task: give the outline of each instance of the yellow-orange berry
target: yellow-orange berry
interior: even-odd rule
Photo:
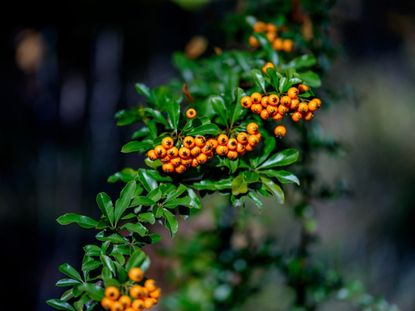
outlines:
[[[237,139],[233,138],[229,139],[227,146],[229,150],[235,150],[237,146]]]
[[[285,106],[284,105],[280,105],[278,108],[278,113],[282,115],[283,115],[288,112],[289,109]]]
[[[248,141],[248,137],[247,133],[243,132],[239,132],[241,133],[238,133],[237,137],[237,141],[242,144],[246,144]]]
[[[124,309],[124,308],[121,302],[117,301],[115,301],[112,306],[111,309],[111,311],[123,311]]]
[[[174,168],[176,167],[172,166],[174,165],[170,163],[166,163],[162,165],[162,170],[167,173],[171,173],[174,172]]]
[[[201,147],[203,147],[204,146],[206,142],[206,138],[205,137],[201,135],[197,135],[195,138],[195,142],[196,146]]]
[[[268,102],[269,98],[268,96],[263,96],[261,100],[261,103],[262,107],[266,108],[268,106]]]
[[[181,159],[181,164],[185,166],[186,168],[190,167],[192,163],[192,159],[188,158],[189,159]]]
[[[298,107],[300,102],[299,99],[292,99],[289,107],[290,107],[291,110],[297,110]]]
[[[274,24],[270,23],[269,22],[266,26],[266,31],[269,32],[277,32],[277,28]]]
[[[316,112],[314,111],[318,110],[318,106],[317,102],[312,100],[312,102],[311,100],[308,104],[308,110],[311,112]]]
[[[130,279],[131,280],[135,282],[140,282],[143,278],[143,272],[140,268],[136,267],[129,269],[128,275]]]
[[[266,120],[269,118],[269,114],[267,110],[265,109],[263,109],[260,114],[261,119]]]
[[[101,301],[101,305],[105,310],[109,310],[112,306],[114,302],[110,298],[104,297]]]
[[[151,308],[151,307],[157,303],[157,300],[153,298],[146,298],[144,301],[144,308],[147,309]]]
[[[166,137],[162,139],[162,143],[161,143],[162,145],[166,150],[172,148],[174,144],[174,140],[170,137]]]
[[[240,103],[242,107],[247,108],[247,109],[251,107],[252,103],[251,97],[249,96],[245,96],[241,98]]]
[[[166,156],[166,149],[161,145],[159,145],[155,147],[154,150],[158,158],[162,158]]]
[[[202,164],[206,163],[206,162],[208,159],[207,155],[203,153],[202,153],[198,155],[196,159],[198,160],[196,161],[200,164]]]
[[[210,145],[214,150],[218,145],[218,141],[216,139],[212,138],[211,138],[207,140],[206,145]]]
[[[129,307],[124,310],[126,311],[136,311],[133,307]],[[141,311],[141,310],[140,309],[140,311]]]
[[[261,21],[257,21],[253,26],[254,33],[255,32],[265,32],[267,29],[267,24]]]
[[[123,308],[127,308],[130,307],[131,303],[131,298],[129,296],[125,295],[124,295],[120,297],[119,301],[123,307]]]
[[[231,151],[228,151],[227,155],[228,159],[233,160],[235,160],[238,156],[238,152],[233,150],[229,150]]]
[[[175,169],[175,172],[179,174],[181,174],[185,172],[186,170],[186,166],[182,164],[178,165]]]
[[[196,158],[192,159],[192,161],[191,165],[194,169],[195,168],[199,166],[199,162],[198,162],[197,158]]]
[[[147,279],[144,283],[144,287],[150,292],[156,290],[154,289],[158,289],[157,288],[155,284],[155,281],[152,279]]]
[[[255,36],[251,35],[249,38],[248,42],[250,46],[255,47],[253,48],[258,48],[260,44],[259,45],[259,41],[258,41]]]
[[[313,116],[314,116],[312,112],[311,111],[307,111],[309,112],[305,113],[304,118],[304,120],[308,121],[312,120]]]
[[[259,142],[259,138],[254,134],[255,135],[250,135],[248,138],[249,145],[254,146],[256,146]]]
[[[254,135],[252,134],[257,134],[259,130],[259,128],[258,124],[257,124],[253,122],[251,123],[249,123],[246,128],[248,133],[249,134]]]
[[[249,144],[245,145],[246,152],[247,151],[249,152],[252,151],[254,147],[252,145]]]
[[[294,42],[293,41],[289,39],[285,39],[284,41],[283,39],[282,45],[282,49],[286,52],[288,53],[293,51],[294,46]]]
[[[260,114],[263,109],[262,105],[260,104],[253,104],[251,107],[251,111],[256,114]]]
[[[136,311],[142,311],[144,308],[144,301],[140,299],[136,299],[138,300],[134,300],[132,304],[132,308]]]
[[[193,137],[191,136],[186,136],[183,140],[183,146],[187,148],[193,148],[195,145],[195,141]]]
[[[197,116],[197,112],[196,111],[194,108],[189,108],[186,112],[186,116],[188,119],[192,119],[196,117]]]
[[[281,121],[283,119],[283,115],[279,113],[277,113],[271,118],[275,121]]]
[[[151,150],[147,152],[147,155],[150,160],[154,160],[153,161],[158,159],[158,157],[155,151],[153,150]]]
[[[134,285],[129,289],[130,296],[136,299],[141,298],[139,297],[144,297],[148,295],[148,289],[139,285]],[[174,169],[173,170],[174,172]]]
[[[220,145],[216,148],[216,152],[219,156],[223,156],[227,155],[228,152],[228,148],[226,146]]]
[[[202,148],[201,149],[202,153],[207,154],[211,152],[213,148],[212,147],[211,145],[206,145]]]
[[[294,112],[291,117],[293,118],[291,119],[295,122],[299,122],[302,118],[302,114],[299,112]]]
[[[182,146],[179,150],[179,156],[184,159],[186,159],[190,156],[190,152],[189,148],[183,147]]]
[[[274,50],[279,51],[283,50],[283,40],[281,38],[277,38],[273,41],[272,46]]]
[[[197,157],[201,152],[201,148],[197,146],[193,147],[191,150],[191,154],[193,157]]]
[[[302,93],[306,92],[310,90],[310,87],[307,85],[303,84],[299,84],[298,87],[300,93]]]
[[[301,103],[300,103],[298,107],[298,111],[302,113],[306,113],[308,111],[308,107],[307,103],[303,102]]]
[[[286,134],[286,130],[285,126],[281,125],[279,125],[274,128],[274,132],[275,136],[281,138],[285,136]]]
[[[172,158],[170,161],[171,164],[175,167],[179,166],[181,163],[181,158],[179,157],[174,157],[176,158]]]
[[[275,67],[273,63],[269,62],[268,62],[262,67],[262,71],[265,75],[267,73],[267,69],[274,69]]]
[[[151,298],[158,299],[161,295],[161,290],[162,289],[158,288],[156,289],[149,294]]]
[[[171,158],[170,156],[166,155],[165,157],[160,159],[160,160],[162,163],[166,163],[170,162]]]
[[[299,91],[296,87],[290,87],[287,92],[288,97],[290,97],[292,99],[296,99],[298,97]]]
[[[262,95],[260,93],[256,92],[255,91],[252,95],[251,93],[251,99],[253,104],[259,104],[261,103]]]
[[[285,106],[289,106],[291,103],[291,98],[288,96],[283,96],[280,101],[281,105]]]
[[[266,35],[266,37],[269,42],[273,42],[274,40],[277,36],[278,35],[274,32],[268,32]]]
[[[179,151],[177,147],[174,147],[170,148],[167,152],[168,156],[170,156],[172,158],[177,157],[179,155]]]
[[[223,134],[220,134],[217,139],[219,145],[227,145],[229,139],[227,135]]]
[[[110,286],[105,289],[105,297],[110,298],[108,299],[114,300],[118,299],[118,298],[120,294],[119,289],[113,286]]]
[[[272,106],[271,105],[267,106],[266,110],[271,118],[273,116],[278,112],[278,108],[276,106]]]
[[[239,154],[241,154],[245,153],[246,149],[246,148],[245,144],[243,144],[238,142],[236,150]]]
[[[280,100],[278,96],[274,94],[272,94],[269,96],[268,103],[268,104],[273,106],[277,106]]]
[[[315,98],[310,101],[311,102],[315,102],[318,108],[322,107],[321,106],[321,100],[319,98]]]

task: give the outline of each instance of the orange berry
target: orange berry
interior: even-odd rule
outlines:
[[[162,163],[166,163],[170,162],[171,158],[170,156],[166,155],[165,157],[160,159],[160,160]]]
[[[283,119],[283,115],[279,113],[277,113],[271,118],[275,121],[281,121]]]
[[[274,127],[274,132],[275,136],[281,138],[285,136],[286,134],[286,130],[285,126],[281,125]]]
[[[238,152],[236,151],[231,150],[229,151],[228,151],[227,155],[228,159],[233,160],[235,160],[238,156]]]
[[[205,137],[201,135],[197,135],[195,138],[195,142],[196,146],[201,147],[203,147],[204,146],[206,142],[206,138]]]
[[[294,46],[294,42],[293,41],[289,39],[285,39],[284,41],[283,39],[282,45],[282,49],[286,52],[288,53],[293,51]]]
[[[279,51],[283,50],[283,40],[281,38],[277,38],[273,41],[272,46],[274,50]]]
[[[194,108],[189,108],[186,112],[186,116],[188,119],[192,119],[196,117],[197,116],[197,112],[196,111]]]
[[[253,104],[251,107],[251,111],[256,114],[260,114],[263,109],[262,105],[260,104]]]
[[[288,97],[290,97],[292,99],[296,99],[298,97],[299,91],[296,87],[290,87],[287,92]]]
[[[158,159],[158,157],[155,151],[153,150],[151,150],[147,152],[147,155],[150,160],[154,160],[153,161]]]
[[[311,100],[308,104],[308,110],[311,112],[316,112],[314,111],[318,110],[318,104],[317,102],[312,100],[312,102]]]
[[[272,94],[269,96],[268,103],[268,104],[273,106],[277,106],[280,100],[278,96],[274,94]]]
[[[248,144],[245,146],[246,151],[250,152],[251,151],[252,151],[254,147],[252,145]]]
[[[191,154],[193,157],[197,157],[201,152],[201,148],[197,146],[193,147],[191,150]]]
[[[267,106],[266,110],[268,113],[270,117],[272,117],[278,112],[278,108],[276,106],[272,106],[271,105]]]
[[[240,154],[241,154],[245,153],[246,149],[246,148],[245,144],[239,143],[237,145],[236,151]]]
[[[147,279],[144,283],[144,287],[150,292],[156,290],[154,289],[158,289],[157,288],[155,284],[155,281],[152,279]]]
[[[146,298],[144,301],[144,308],[147,309],[151,308],[151,307],[157,303],[157,300],[153,298]]]
[[[303,84],[299,84],[298,87],[300,93],[302,93],[306,92],[310,90],[310,87],[307,85]]]
[[[174,157],[176,158],[172,158],[170,161],[171,164],[175,167],[179,166],[181,163],[181,158],[179,157]]]
[[[308,111],[308,107],[307,103],[303,102],[299,104],[298,109],[299,112],[306,113]]]
[[[210,145],[214,150],[218,145],[218,141],[215,139],[211,138],[207,140],[206,145]]]
[[[181,159],[181,164],[185,166],[187,168],[191,166],[192,162],[193,159],[189,159],[191,158],[187,159]]]
[[[253,104],[259,104],[261,103],[262,95],[260,93],[256,92],[255,91],[252,95],[251,93],[251,99]]]
[[[262,107],[266,108],[268,106],[268,102],[269,98],[268,96],[264,96],[263,98],[262,96],[261,103]]]
[[[132,304],[132,308],[137,311],[140,311],[144,309],[144,301],[140,299],[136,299],[138,300],[134,300]]]
[[[174,140],[170,137],[166,137],[162,139],[162,145],[165,149],[169,149],[169,148],[173,147],[174,143]]]
[[[291,98],[288,96],[283,96],[280,101],[281,105],[285,106],[289,106],[291,103]]]
[[[229,139],[228,140],[228,136],[224,134],[220,134],[217,139],[219,145],[225,145],[227,144]]]
[[[167,173],[171,173],[174,172],[174,168],[176,167],[172,166],[174,165],[170,163],[166,163],[162,165],[162,170]]]
[[[124,308],[121,302],[117,301],[115,301],[112,306],[111,309],[111,311],[123,311],[124,309]]]
[[[135,282],[140,282],[143,278],[143,272],[140,268],[136,267],[129,269],[128,275],[130,279],[131,280]]]
[[[253,122],[251,123],[249,123],[246,128],[248,133],[249,134],[254,135],[252,134],[257,134],[259,129],[259,128],[258,124],[257,124]]]
[[[239,132],[241,133],[238,133],[237,137],[237,141],[242,144],[246,144],[248,141],[248,137],[247,133],[243,132]]]
[[[208,159],[206,154],[202,153],[200,154],[196,157],[197,161],[199,164],[203,164],[206,163],[206,162]]]
[[[124,310],[126,311],[136,311],[133,307],[129,307]],[[140,309],[140,311],[141,311],[141,310]]]
[[[110,298],[108,299],[114,300],[118,299],[118,298],[120,294],[119,289],[113,286],[110,286],[105,289],[105,297]]]
[[[257,133],[259,134],[255,134],[255,135],[258,139],[260,141],[262,137],[261,133]]]
[[[290,105],[290,109],[293,110],[297,110],[298,107],[300,102],[299,99],[292,99]]]
[[[199,162],[198,162],[197,158],[196,158],[192,159],[192,161],[191,165],[194,169],[195,168],[199,166]]]
[[[248,138],[249,145],[254,146],[256,146],[259,142],[260,141],[258,137],[254,134],[255,135],[250,135]]]
[[[251,107],[252,103],[251,97],[249,96],[245,96],[241,98],[240,103],[242,107],[247,108],[247,109]]]
[[[191,136],[187,136],[183,139],[183,143],[184,147],[191,148],[193,148],[195,145],[195,141],[193,137]]]
[[[212,158],[213,158],[214,155],[213,150],[207,153],[204,154],[206,155],[208,160]]]
[[[229,150],[235,150],[237,147],[237,139],[233,138],[229,139],[227,146]]]
[[[166,149],[161,145],[159,145],[155,147],[154,150],[158,158],[162,158],[166,156]]]
[[[257,21],[253,26],[254,33],[255,32],[265,32],[267,29],[267,24],[261,21]]]
[[[113,300],[110,299],[106,297],[104,297],[101,301],[101,307],[102,305],[103,309],[108,310],[112,307],[113,303],[114,303]]]
[[[228,148],[226,146],[220,145],[216,148],[216,152],[219,156],[223,156],[227,155],[228,152]]]
[[[274,69],[275,67],[273,63],[269,62],[268,62],[262,67],[262,71],[265,75],[267,73],[267,69]]]
[[[298,112],[294,112],[291,117],[293,118],[291,119],[295,122],[299,122],[302,118],[302,114],[301,113],[297,111]]]
[[[161,295],[161,290],[162,289],[158,288],[157,289],[151,292],[150,295],[151,298],[158,299]]]
[[[278,113],[282,115],[283,115],[288,112],[289,109],[285,106],[281,105],[278,107]]]
[[[210,153],[213,149],[214,148],[210,145],[206,145],[201,149],[202,153],[206,154]]]
[[[127,308],[130,307],[131,303],[131,298],[129,296],[125,295],[124,295],[120,297],[119,301],[123,307],[123,308]]]
[[[265,109],[261,111],[260,115],[261,119],[266,120],[269,118],[269,114],[267,110]]]
[[[179,154],[180,158],[186,159],[190,156],[190,152],[189,148],[183,147],[182,146],[179,150]]]
[[[255,36],[251,35],[249,38],[248,42],[250,46],[255,47],[253,48],[258,48],[260,46],[259,42],[256,38]]]
[[[307,111],[309,112],[305,113],[304,120],[308,121],[312,120],[313,116],[314,116],[312,112],[311,111]]]
[[[274,32],[268,32],[266,35],[266,37],[269,42],[273,42],[274,40],[277,36],[278,35]]]
[[[268,23],[266,26],[266,31],[269,32],[277,32],[277,28],[274,24]]]
[[[315,98],[310,101],[311,102],[316,102],[318,108],[322,107],[321,106],[321,100],[319,98]]]
[[[139,285],[134,285],[129,289],[130,296],[136,299],[141,298],[139,297],[144,297],[148,295],[148,289],[145,288]]]
[[[170,148],[167,152],[168,156],[170,156],[172,158],[177,157],[179,155],[179,151],[177,147],[174,147]]]
[[[182,164],[181,164],[175,168],[175,172],[179,174],[181,174],[185,172],[186,170],[186,166]]]

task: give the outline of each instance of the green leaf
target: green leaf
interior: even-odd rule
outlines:
[[[135,196],[132,201],[131,206],[133,207],[141,205],[146,206],[151,206],[155,204],[156,202],[151,199],[144,196]]]
[[[154,189],[158,187],[158,185],[155,179],[150,176],[149,171],[150,170],[139,169],[138,171],[137,178],[147,191],[149,192]]]
[[[155,217],[153,213],[151,212],[145,212],[147,213],[142,213],[138,215],[138,217],[139,221],[143,222],[147,222],[151,224],[154,224],[155,222]]]
[[[265,170],[260,172],[263,174],[264,174],[269,177],[273,177],[278,179],[282,184],[295,183],[298,185],[300,184],[299,180],[296,175],[292,174],[291,172],[284,170]]]
[[[255,203],[257,207],[262,208],[264,207],[264,204],[256,192],[251,191],[248,193],[248,197]]]
[[[64,274],[71,278],[76,280],[80,282],[82,282],[82,279],[80,275],[72,266],[67,263],[65,263],[59,266],[59,271]]]
[[[174,214],[169,211],[170,210],[164,209],[163,208],[163,212],[166,222],[166,226],[168,229],[170,233],[171,237],[174,237],[178,230],[178,222]]]
[[[114,183],[120,180],[126,183],[132,180],[134,180],[137,174],[137,171],[131,168],[125,168],[119,172],[117,172],[109,177],[107,181],[110,183]]]
[[[85,273],[86,272],[94,270],[101,266],[103,264],[100,261],[92,260],[84,263],[83,262],[82,269]]]
[[[176,130],[178,129],[178,126],[180,114],[180,100],[174,100],[170,98],[167,98],[167,100],[165,104],[165,108],[168,115],[168,123],[171,129]]]
[[[95,228],[97,226],[98,222],[95,220],[87,216],[81,215],[74,213],[67,213],[57,218],[57,222],[61,225],[66,225],[74,223],[78,224],[81,227],[87,229]]]
[[[113,204],[110,197],[104,192],[102,192],[97,195],[96,200],[97,203],[100,209],[102,214],[107,218],[111,225],[112,227],[114,224],[114,209]]]
[[[285,76],[281,76],[280,80],[279,81],[279,85],[278,89],[280,93],[285,92],[288,88],[288,81],[286,77]]]
[[[112,243],[119,244],[125,243],[127,242],[120,234],[116,233],[114,233],[108,236],[105,236],[103,230],[96,235],[96,238],[100,241],[108,241]]]
[[[100,301],[103,298],[104,294],[104,289],[101,287],[95,284],[84,284],[84,289],[90,298],[91,298],[96,301]]]
[[[268,68],[266,72],[267,72],[267,74],[271,79],[271,83],[274,89],[277,90],[278,90],[279,86],[279,76],[277,74],[276,70],[272,68]]]
[[[84,251],[86,256],[99,256],[99,255],[101,251],[100,247],[96,246],[98,245],[93,245],[91,244],[83,247]]]
[[[114,220],[115,226],[116,226],[120,218],[121,218],[125,211],[129,206],[135,192],[136,186],[136,182],[134,181],[129,181],[122,190],[120,194],[120,196],[117,200],[115,204],[115,210],[114,214],[115,222]]]
[[[208,101],[211,105],[216,114],[217,114],[224,125],[227,125],[228,117],[227,110],[228,112],[224,99],[220,96],[215,96],[217,95],[213,96],[208,97]]]
[[[59,287],[63,287],[74,286],[82,283],[80,281],[69,278],[63,278],[65,279],[61,279],[56,282],[56,286]]]
[[[313,55],[307,54],[309,55],[303,55],[294,59],[288,63],[285,67],[291,67],[297,69],[305,68],[314,66],[315,65],[317,61],[315,57]]]
[[[275,196],[278,202],[282,204],[284,203],[285,198],[284,193],[279,185],[278,185],[271,180],[267,178],[263,177],[261,177],[261,180],[266,189],[274,196]]]
[[[261,72],[257,69],[253,69],[252,71],[251,69],[251,73],[254,83],[256,84],[257,88],[261,90],[265,93],[266,91],[266,87],[264,78]]]
[[[262,170],[264,169],[276,167],[289,165],[296,162],[299,158],[299,154],[298,150],[294,149],[286,149],[282,151],[277,153],[272,156],[258,167],[258,168]]]
[[[123,153],[127,153],[138,152],[143,153],[153,148],[153,143],[146,141],[139,142],[137,141],[130,141],[122,147],[121,152]]]
[[[191,198],[189,197],[185,197],[183,198],[179,198],[168,200],[166,204],[163,205],[167,208],[174,208],[178,206],[181,206],[192,207],[191,204]]]
[[[237,195],[248,192],[248,185],[244,178],[242,174],[239,174],[232,182],[232,193],[233,195]]]
[[[47,304],[52,307],[58,310],[62,310],[75,311],[75,309],[68,303],[59,299],[49,299],[51,300],[47,300]]]
[[[151,100],[151,92],[149,88],[145,85],[141,83],[137,83],[136,82],[135,87],[136,92],[143,96],[148,100]]]
[[[168,121],[167,123],[166,119],[160,111],[150,108],[147,107],[143,109],[144,112],[146,117],[150,117],[154,119],[154,121],[155,121],[165,126],[168,126]]]
[[[300,72],[299,77],[303,82],[311,87],[317,88],[321,86],[321,81],[319,75],[311,71],[306,71],[308,72],[301,73]]]
[[[141,267],[148,257],[146,255],[142,250],[138,249],[133,252],[133,253],[130,257],[126,265],[126,270],[128,271],[131,269],[135,267]]]
[[[128,223],[122,226],[121,228],[127,230],[127,231],[136,233],[140,235],[141,236],[145,236],[148,231],[148,230],[145,226],[138,222],[136,223]]]
[[[211,123],[209,124],[205,124],[195,128],[191,128],[187,133],[189,135],[217,135],[221,132],[219,128],[216,124]]]
[[[115,276],[116,272],[115,266],[111,258],[106,255],[101,255],[101,261],[105,267],[109,269],[111,273]]]
[[[202,207],[200,199],[197,195],[193,189],[188,188],[187,191],[189,196],[191,200],[191,204],[190,205],[192,208],[199,209]]]
[[[256,157],[251,158],[250,161],[254,167],[256,167],[260,164],[264,162],[271,154],[274,150],[276,146],[276,140],[274,137],[270,136],[265,138],[265,140],[263,144],[263,151],[259,153]]]
[[[193,188],[197,190],[206,190],[211,191],[220,190],[231,189],[232,178],[229,178],[217,181],[203,180],[197,183],[193,183]]]
[[[245,94],[243,90],[244,89],[238,88],[235,89],[234,92],[235,99],[233,103],[233,111],[231,114],[231,118],[230,122],[231,126],[238,120],[246,113],[246,109],[243,108],[240,104],[240,100]]]

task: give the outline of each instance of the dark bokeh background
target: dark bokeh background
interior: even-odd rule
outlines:
[[[50,310],[43,301],[62,293],[52,285],[58,277],[57,266],[64,261],[79,262],[81,246],[91,239],[90,234],[75,227],[60,228],[55,221],[56,216],[69,211],[96,214],[94,199],[98,191],[114,191],[105,183],[107,176],[126,164],[137,165],[140,161],[134,157],[120,156],[118,151],[129,133],[115,126],[113,115],[119,109],[136,103],[139,98],[134,92],[133,82],[141,81],[153,86],[166,82],[175,74],[170,61],[172,52],[183,49],[187,41],[194,35],[209,35],[213,24],[233,5],[234,1],[215,1],[198,11],[188,11],[169,1],[137,1],[107,2],[90,0],[51,4],[39,2],[17,3],[2,11],[0,34],[0,211],[1,275],[1,310],[8,310],[13,306],[23,310]],[[344,142],[347,152],[340,159],[323,156],[316,159],[321,176],[328,181],[346,179],[354,193],[353,197],[318,205],[319,229],[324,243],[315,250],[315,255],[344,272],[347,278],[360,278],[373,293],[385,296],[405,310],[415,310],[415,225],[415,132],[412,127],[415,114],[412,107],[415,77],[415,6],[409,1],[340,0],[334,10],[333,36],[344,48],[327,81],[334,86],[355,88],[355,95],[319,115],[323,132]],[[271,211],[271,216],[278,220],[285,217],[283,211]],[[352,310],[342,306],[336,306],[335,310]]]

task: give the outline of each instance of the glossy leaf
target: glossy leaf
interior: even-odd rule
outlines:
[[[141,266],[145,261],[147,257],[145,253],[142,250],[138,249],[133,252],[133,253],[130,257],[126,265],[126,269],[128,272],[131,268],[136,267],[141,267]]]
[[[135,87],[136,92],[143,96],[148,100],[151,100],[151,92],[149,88],[145,85],[141,83],[137,83],[136,82]]]
[[[75,309],[67,302],[63,301],[59,299],[49,299],[51,300],[47,300],[47,304],[52,307],[58,310],[62,310],[75,311]]]
[[[82,282],[82,279],[80,275],[72,266],[67,263],[65,263],[59,266],[59,271],[67,276],[80,282]]]
[[[81,215],[74,213],[67,213],[57,218],[57,222],[61,225],[66,225],[74,223],[78,224],[81,227],[87,229],[95,228],[97,226],[98,222],[95,220],[87,216]]]
[[[115,226],[117,224],[119,220],[122,216],[125,211],[129,206],[134,194],[136,187],[136,182],[134,181],[129,181],[121,191],[119,199],[118,198],[115,204],[114,219]]]
[[[282,170],[265,170],[260,172],[263,174],[264,174],[269,177],[273,177],[278,179],[282,184],[296,183],[298,186],[300,183],[298,177],[292,173],[288,171]]]
[[[114,209],[113,204],[110,197],[104,192],[102,192],[97,195],[96,200],[97,203],[101,211],[101,212],[110,223],[112,227],[114,223]]]
[[[163,212],[166,222],[166,226],[168,229],[171,236],[172,237],[174,237],[178,230],[178,222],[174,214],[169,211],[170,210],[164,209],[163,208]]]
[[[153,144],[151,142],[147,142],[143,141],[142,142],[136,141],[130,141],[122,147],[121,152],[123,153],[127,153],[138,152],[143,153],[153,148]]]
[[[284,203],[285,199],[284,193],[279,185],[278,185],[271,180],[267,178],[263,177],[261,177],[261,180],[266,189],[274,196],[276,197],[278,203]]]
[[[298,160],[299,156],[299,154],[298,150],[294,149],[287,149],[273,155],[267,160],[258,166],[258,168],[262,170],[264,169],[276,167],[289,165],[294,163]]]

